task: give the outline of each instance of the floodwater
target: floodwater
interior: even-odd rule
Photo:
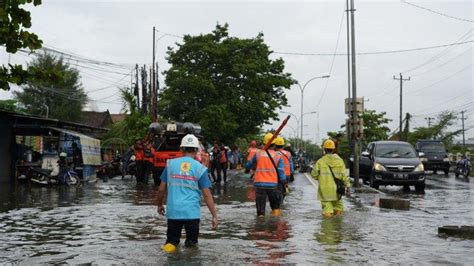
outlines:
[[[303,264],[318,263],[425,263],[429,264],[472,263],[474,240],[437,237],[437,227],[444,225],[472,225],[474,220],[474,184],[468,180],[441,176],[431,176],[427,182],[426,195],[407,192],[395,187],[381,188],[390,196],[410,199],[412,208],[408,211],[383,210],[376,207],[377,195],[363,194],[345,201],[347,211],[341,218],[323,219],[320,214],[321,209],[316,197],[316,189],[304,175],[298,175],[286,200],[282,218],[268,216],[264,219],[257,219],[253,200],[255,195],[247,177],[241,173],[231,172],[230,182],[213,190],[218,209],[220,223],[217,231],[210,230],[210,214],[206,207],[202,206],[201,234],[198,248],[181,248],[174,254],[165,254],[160,248],[165,242],[166,220],[158,215],[154,204],[157,192],[156,187],[137,187],[132,179],[113,179],[106,183],[87,184],[81,187],[31,188],[25,185],[14,188],[2,186],[0,190],[0,263],[65,263],[122,264],[141,263],[164,264],[196,263],[201,264],[218,263],[299,263]]]

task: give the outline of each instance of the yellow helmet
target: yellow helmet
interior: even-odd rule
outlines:
[[[263,141],[263,144],[266,145],[267,145],[268,142],[272,139],[273,135],[272,133],[269,133],[265,134]],[[273,145],[275,142],[275,138],[272,143]]]
[[[333,141],[329,139],[325,141],[323,145],[324,150],[325,149],[329,149],[333,150],[335,149],[335,145],[334,141]]]
[[[280,136],[278,136],[275,141],[275,145],[280,146],[284,146],[285,144],[284,138]]]

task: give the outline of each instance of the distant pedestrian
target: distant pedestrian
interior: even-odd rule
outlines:
[[[134,146],[134,151],[136,167],[136,182],[139,183],[143,183],[144,175],[145,174],[144,169],[144,151],[143,144],[141,140],[136,140]]]
[[[199,141],[194,135],[188,134],[182,139],[180,147],[184,157],[168,160],[165,168],[161,176],[162,181],[159,188],[158,197],[158,211],[161,215],[165,215],[165,196],[167,196],[166,204],[167,230],[167,237],[166,242],[162,249],[166,252],[174,252],[179,244],[181,235],[182,228],[184,227],[186,232],[186,237],[185,246],[190,247],[194,246],[198,243],[199,229],[201,215],[200,211],[201,205],[201,192],[208,208],[212,215],[212,228],[215,229],[218,223],[217,214],[212,195],[210,191],[211,183],[208,177],[208,169],[195,159],[199,148]]]
[[[318,198],[321,202],[323,217],[329,217],[341,215],[344,209],[343,203],[337,193],[337,187],[335,177],[344,183],[346,193],[349,193],[350,183],[343,160],[335,153],[335,143],[331,140],[326,140],[323,147],[325,154],[322,158],[317,161],[313,168],[311,174],[314,179],[318,180],[319,184],[318,191]]]
[[[219,159],[220,151],[219,147],[217,143],[214,143],[213,148],[211,151],[211,163],[210,161],[211,166],[210,170],[212,179],[214,183],[219,183],[221,182],[220,165]],[[216,171],[217,173],[217,178],[216,175]]]
[[[222,171],[224,183],[228,182],[227,181],[227,177],[228,159],[227,153],[228,149],[223,145],[222,144],[220,148],[219,159],[220,167],[218,171]]]

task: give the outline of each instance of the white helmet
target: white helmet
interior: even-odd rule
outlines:
[[[189,135],[184,136],[181,142],[180,148],[184,148],[186,147],[199,149],[200,147],[198,138],[192,134],[187,134]]]

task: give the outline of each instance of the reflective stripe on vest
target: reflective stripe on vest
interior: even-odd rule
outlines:
[[[267,151],[260,150],[256,152],[256,160],[257,160],[254,178],[254,183],[278,183],[278,175],[276,170],[266,152]],[[275,151],[271,150],[269,152],[276,165],[277,165],[281,157]]]

